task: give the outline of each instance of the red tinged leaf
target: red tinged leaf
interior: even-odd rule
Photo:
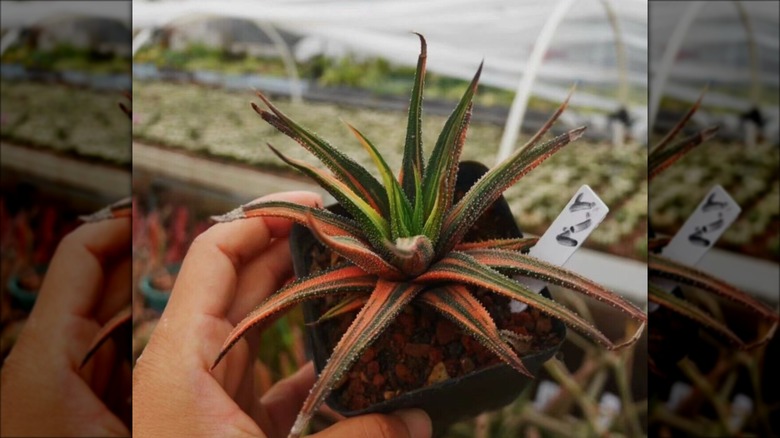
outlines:
[[[376,277],[367,274],[359,268],[354,266],[334,268],[291,283],[270,296],[234,328],[224,343],[219,354],[211,368],[213,370],[234,345],[239,341],[248,330],[258,325],[268,323],[286,309],[305,300],[324,296],[328,294],[372,290],[376,282]]]
[[[636,320],[642,322],[647,322],[647,315],[635,305],[596,283],[582,276],[531,256],[504,250],[486,249],[488,250],[473,250],[465,252],[480,263],[490,267],[538,279],[547,283],[553,284],[582,293],[620,310]]]
[[[305,226],[309,223],[309,216],[325,234],[332,236],[340,236],[344,235],[362,237],[362,233],[356,223],[352,220],[324,209],[312,208],[293,203],[281,201],[272,201],[268,202],[257,202],[246,204],[220,216],[213,216],[212,220],[219,222],[225,222],[254,217],[279,217],[288,219]]]
[[[356,311],[364,306],[368,299],[368,295],[361,293],[354,293],[345,298],[329,309],[317,319],[314,323],[320,323],[345,314]]]
[[[128,326],[132,324],[132,307],[128,306],[120,311],[105,324],[97,333],[80,364],[79,369],[83,368],[90,359],[107,340],[118,333],[121,328]],[[127,331],[128,337],[125,343],[120,341],[118,347],[130,350],[130,331]]]
[[[524,252],[528,251],[538,242],[539,238],[535,237],[531,237],[527,238],[519,238],[493,239],[476,242],[461,242],[454,247],[454,251],[464,251],[482,249],[500,249],[514,251]]]
[[[490,315],[477,299],[473,297],[466,287],[460,284],[452,284],[424,292],[419,299],[424,303],[430,306],[454,322],[470,335],[499,357],[506,363],[522,374],[533,377],[524,365],[521,360],[508,344],[504,342],[499,331]]]
[[[434,265],[424,274],[418,277],[416,281],[426,283],[454,282],[482,287],[524,303],[558,319],[609,349],[617,349],[631,344],[633,340],[616,345],[587,321],[566,307],[554,301],[532,291],[525,286],[478,262],[472,257],[464,253],[458,252],[453,252]]]
[[[377,275],[383,278],[390,279],[399,279],[404,277],[403,273],[386,261],[379,255],[374,252],[368,245],[356,238],[351,236],[329,236],[320,229],[315,221],[310,221],[307,226],[321,243],[361,268],[367,273]]]
[[[706,87],[705,87],[698,99],[683,117],[677,123],[651,151],[651,154],[655,154],[659,153],[666,148],[683,128],[699,108],[702,100],[706,92]]]
[[[652,152],[648,158],[648,180],[651,180],[689,152],[694,148],[709,139],[713,137],[718,130],[718,126],[714,126],[703,130],[684,139],[678,143],[670,147],[657,152]]]
[[[690,286],[714,293],[724,298],[740,304],[749,310],[776,324],[780,320],[780,316],[776,310],[772,309],[765,304],[733,286],[713,276],[698,270],[670,260],[661,256],[650,254],[648,261],[649,274],[656,275]]]
[[[379,279],[366,304],[341,338],[306,399],[289,435],[291,437],[299,437],[309,422],[316,409],[320,407],[335,385],[366,348],[370,345],[395,318],[402,309],[422,290],[423,286],[415,284],[391,282]]]
[[[745,343],[722,322],[716,319],[694,305],[684,300],[662,290],[652,283],[649,283],[649,287],[648,300],[694,321],[726,338],[727,340],[741,348],[745,348]]]

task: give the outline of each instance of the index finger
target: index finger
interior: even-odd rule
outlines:
[[[45,275],[36,304],[31,313],[30,318],[42,318],[52,327],[58,327],[57,321],[73,315],[84,318],[90,318],[95,308],[105,297],[102,296],[105,277],[105,268],[120,257],[129,256],[131,251],[131,225],[128,217],[119,219],[83,224],[63,239],[58,246]],[[131,292],[128,286],[126,291],[128,302]]]
[[[276,218],[253,218],[253,219],[216,224],[195,239],[185,258],[173,289],[169,303],[166,307],[165,316],[173,322],[181,318],[189,319],[195,315],[209,315],[224,319],[235,298],[236,287],[241,269],[266,249],[273,239],[285,237],[289,234],[292,223],[288,220]],[[319,195],[309,192],[284,192],[263,197],[258,201],[285,201],[312,206],[321,205],[321,199]]]

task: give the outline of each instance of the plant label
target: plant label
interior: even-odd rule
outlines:
[[[610,210],[588,185],[582,185],[563,210],[553,222],[530,251],[529,255],[557,266],[563,266],[570,257],[583,243],[591,233],[603,220]],[[530,278],[517,278],[536,293],[540,293],[546,284],[539,280]],[[512,301],[510,304],[512,313],[518,313],[524,310],[527,306],[523,303]]]
[[[678,262],[691,266],[695,266],[706,252],[710,249],[725,231],[736,219],[741,211],[740,207],[720,185],[716,185],[710,191],[665,248],[661,251],[663,256]]]
[[[672,260],[692,267],[696,265],[704,255],[717,241],[724,232],[736,219],[741,211],[740,207],[726,191],[719,185],[715,185],[705,197],[664,249],[663,248],[661,255]],[[662,289],[671,292],[677,284],[665,279],[653,279],[655,283]],[[656,303],[649,303],[649,310],[654,311],[659,307]]]

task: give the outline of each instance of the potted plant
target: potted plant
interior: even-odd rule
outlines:
[[[648,266],[650,278],[648,300],[659,307],[651,315],[648,350],[649,365],[651,370],[650,429],[653,434],[668,434],[678,431],[689,434],[712,436],[732,436],[747,432],[774,435],[771,424],[771,405],[776,405],[780,397],[761,389],[767,380],[772,358],[768,348],[777,350],[778,343],[774,335],[780,320],[778,312],[745,292],[709,274],[657,254],[670,242],[669,238],[657,236],[650,229]],[[649,176],[651,180],[691,150],[713,136],[717,128],[707,128],[673,144],[675,137],[699,107],[699,100],[649,154]],[[662,289],[659,278],[679,284],[670,291]]]
[[[326,261],[315,273],[292,282],[272,295],[233,330],[215,361],[214,368],[249,328],[266,323],[295,304],[309,299],[337,296],[335,314],[345,307],[360,309],[339,339],[294,424],[289,436],[301,436],[314,412],[341,382],[352,377],[349,369],[358,363],[370,363],[371,347],[396,320],[408,325],[409,314],[422,307],[455,323],[473,344],[479,344],[510,366],[513,373],[534,376],[526,365],[535,362],[526,352],[535,341],[529,334],[500,327],[490,310],[509,312],[507,307],[485,306],[495,297],[523,302],[531,306],[520,319],[534,318],[560,337],[564,330],[555,330],[556,319],[611,349],[634,343],[644,326],[645,314],[631,303],[583,277],[521,253],[535,244],[535,239],[505,237],[493,238],[479,233],[480,221],[496,219],[489,211],[503,191],[558,150],[583,135],[583,126],[541,143],[542,138],[566,107],[565,102],[528,144],[475,181],[460,194],[455,180],[460,179],[458,158],[465,141],[473,98],[480,74],[479,70],[446,124],[427,162],[423,160],[421,136],[421,103],[427,52],[423,37],[412,95],[402,169],[397,180],[377,148],[354,127],[348,126],[378,166],[382,184],[358,164],[289,118],[258,93],[271,112],[252,106],[263,119],[305,147],[329,168],[332,175],[302,161],[292,159],[268,145],[282,160],[307,175],[333,195],[344,213],[282,202],[251,203],[215,219],[223,221],[262,216],[285,217],[307,227],[329,253],[319,258]],[[576,313],[513,279],[513,275],[533,277],[603,300],[641,323],[637,334],[618,345]],[[425,383],[441,383],[422,397],[438,397],[454,384],[434,378]],[[396,376],[412,372],[401,364],[394,364]],[[418,399],[405,406],[420,406],[425,402]],[[438,375],[449,374],[446,364]],[[434,425],[443,425],[445,421],[434,418]]]

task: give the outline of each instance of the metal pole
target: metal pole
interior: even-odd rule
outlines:
[[[293,56],[289,48],[280,34],[275,27],[268,23],[260,20],[255,23],[261,28],[272,41],[276,47],[281,57],[288,75],[291,81],[290,93],[292,102],[296,104],[302,103],[302,86],[299,73]]]
[[[705,3],[700,1],[689,4],[674,29],[668,42],[658,67],[654,74],[651,84],[650,93],[648,131],[652,129],[659,109],[660,102],[672,65],[685,37],[691,23]]]
[[[544,56],[558,26],[575,0],[559,0],[541,30],[535,42],[525,70],[516,90],[515,98],[512,103],[502,136],[497,157],[498,163],[510,155],[519,135],[520,128],[530,96],[533,83]]]

